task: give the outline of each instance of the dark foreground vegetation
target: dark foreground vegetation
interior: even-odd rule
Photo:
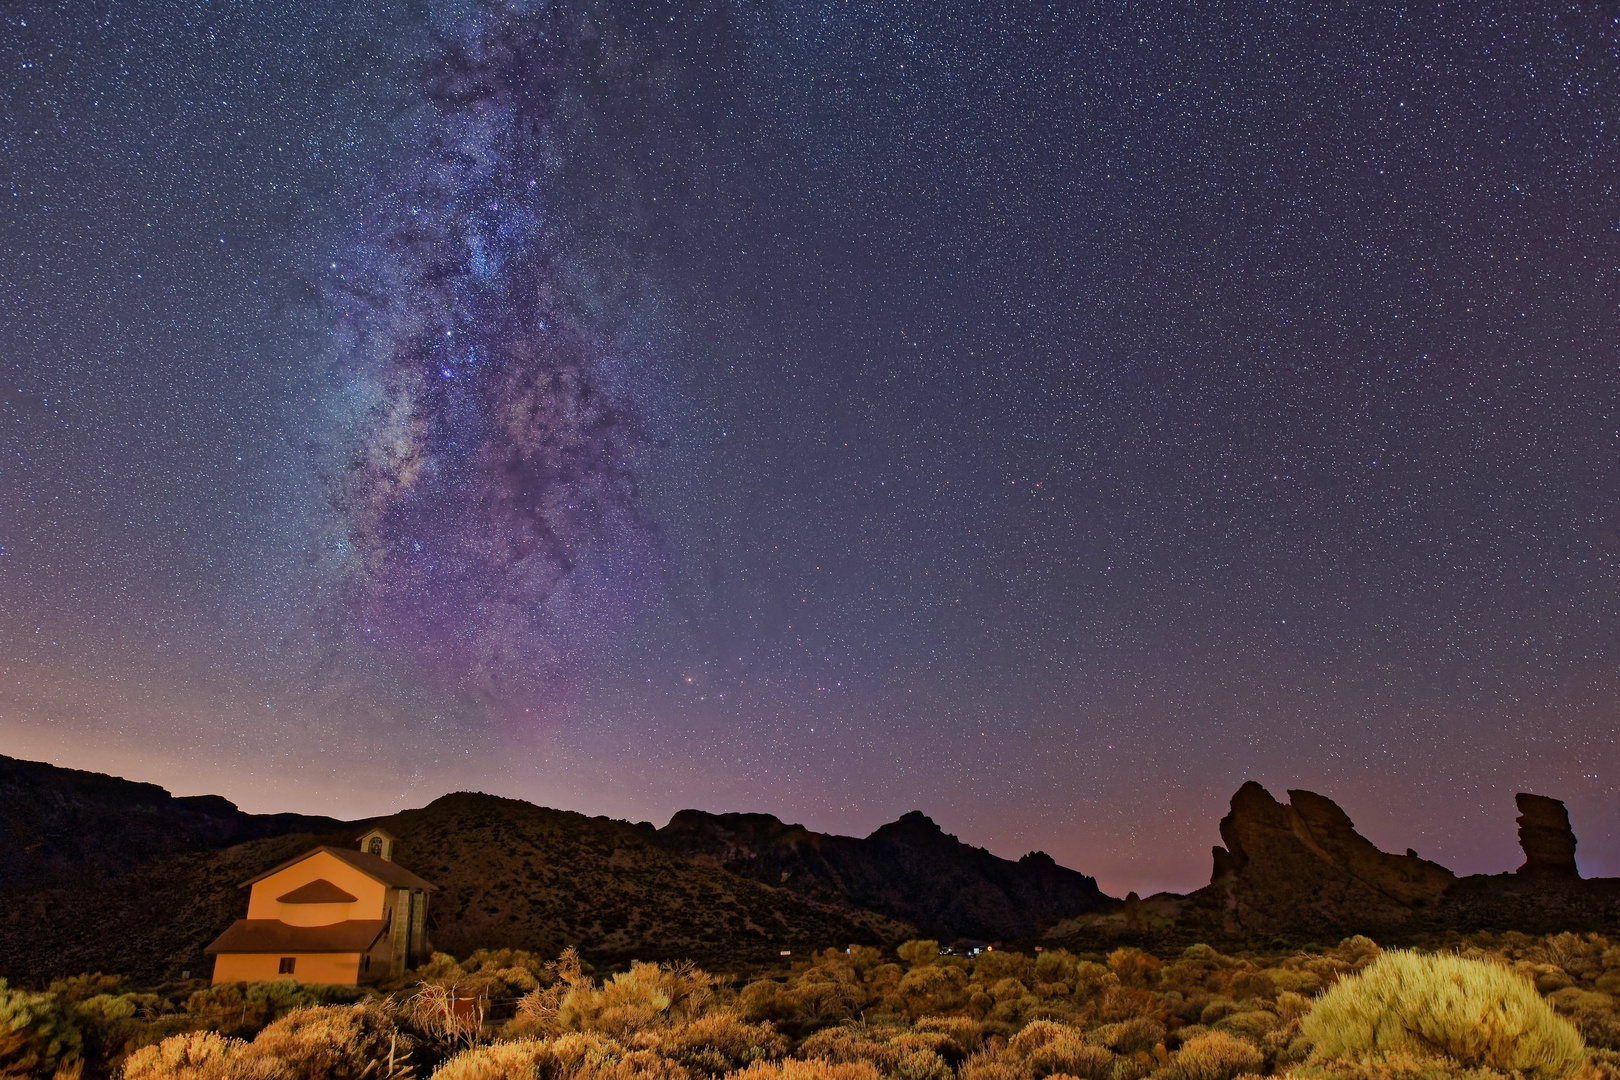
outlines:
[[[172,984],[142,990],[101,974],[57,981],[40,992],[0,987],[0,1076],[145,1080],[684,1080],[1144,1080],[1232,1080],[1244,1076],[1288,1075],[1303,1080],[1558,1077],[1620,1078],[1620,949],[1596,934],[1537,937],[1513,933],[1463,938],[1441,953],[1387,952],[1361,936],[1324,950],[1233,957],[1199,944],[1167,957],[1125,947],[1105,954],[987,952],[971,957],[943,955],[933,941],[909,941],[891,955],[863,945],[827,952],[753,979],[713,976],[689,964],[638,964],[598,975],[570,949],[554,962],[513,950],[481,951],[460,962],[442,954],[398,984],[369,990],[299,986],[290,982],[228,985]]]

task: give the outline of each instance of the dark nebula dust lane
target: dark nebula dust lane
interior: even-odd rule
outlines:
[[[1512,794],[1527,789],[1566,800],[1588,872],[1616,872],[1620,622],[1620,131],[1620,12],[1613,5],[1249,3],[1014,5],[700,0],[221,6],[206,0],[18,2],[0,15],[0,588],[0,750],[229,796],[253,809],[370,815],[464,788],[657,822],[680,808],[767,811],[825,832],[861,833],[913,809],[1004,856],[1040,847],[1116,894],[1200,884],[1224,802],[1244,780],[1328,794],[1386,851],[1412,847],[1462,873],[1513,867]]]
[[[410,125],[411,154],[374,182],[359,235],[326,277],[326,295],[337,327],[340,371],[350,402],[331,499],[343,523],[337,562],[346,605],[368,642],[407,651],[442,685],[480,695],[499,708],[545,704],[567,689],[563,684],[658,587],[656,534],[636,507],[637,466],[648,450],[631,385],[612,386],[604,371],[612,345],[566,293],[566,246],[553,204],[559,97],[581,45],[578,18],[545,10],[489,13],[466,20],[427,69],[424,98]]]

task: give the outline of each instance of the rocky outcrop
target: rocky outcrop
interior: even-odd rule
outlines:
[[[1100,892],[1093,878],[1058,865],[1049,855],[1034,851],[1013,862],[964,843],[915,810],[861,838],[821,834],[765,814],[714,814],[685,809],[657,834],[665,848],[690,856],[710,856],[728,871],[792,891],[813,901],[851,904],[916,926],[925,934],[947,942],[962,939],[1005,941],[1031,937],[1043,925],[1082,913],[1101,911],[1117,903]]]
[[[1412,854],[1398,855],[1383,852],[1357,832],[1349,816],[1330,799],[1309,791],[1290,790],[1288,804],[1280,803],[1258,783],[1248,782],[1232,797],[1230,813],[1219,824],[1225,846],[1215,848],[1212,884],[1193,896],[1198,906],[1215,913],[1226,932],[1264,934],[1332,929],[1351,921],[1368,927],[1400,924],[1414,911],[1433,904],[1456,879],[1450,870]]]
[[[1259,942],[1280,938],[1296,942],[1329,942],[1354,933],[1366,934],[1386,944],[1431,942],[1456,933],[1512,930],[1527,933],[1620,932],[1620,879],[1580,879],[1574,861],[1576,840],[1563,802],[1540,795],[1518,794],[1520,837],[1527,861],[1516,873],[1459,877],[1408,848],[1402,856],[1383,852],[1355,830],[1353,822],[1333,800],[1309,791],[1291,790],[1286,804],[1253,782],[1241,786],[1219,828],[1225,845],[1214,849],[1212,883],[1186,897],[1151,897],[1166,916],[1159,920],[1113,916],[1066,921],[1057,935],[1073,948],[1103,949],[1105,937],[1129,938],[1134,929],[1143,943],[1170,946],[1194,941]]]
[[[1577,843],[1564,803],[1560,800],[1528,793],[1519,793],[1514,797],[1521,816],[1517,818],[1520,844],[1527,860],[1516,872],[1522,875],[1568,878],[1579,878],[1575,857]]]

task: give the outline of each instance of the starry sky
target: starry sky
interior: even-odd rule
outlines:
[[[0,751],[229,797],[248,809],[377,815],[469,788],[659,824],[680,807],[766,811],[822,830],[862,834],[912,808],[1008,858],[1039,847],[1116,893],[1200,886],[1228,797],[1246,779],[1330,794],[1378,844],[1479,873],[1517,866],[1512,793],[1531,789],[1569,802],[1585,873],[1620,874],[1620,670],[1620,354],[1620,3],[973,2],[866,0],[362,0],[342,5],[181,0],[9,0],[0,33]]]

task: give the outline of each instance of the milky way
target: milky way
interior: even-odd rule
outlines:
[[[342,519],[341,559],[348,607],[368,640],[409,651],[434,680],[510,706],[543,699],[630,614],[646,592],[656,564],[653,539],[635,509],[636,463],[644,447],[633,400],[604,374],[612,349],[567,299],[565,243],[548,205],[548,180],[558,148],[558,70],[581,41],[578,29],[553,13],[485,12],[431,64],[412,140],[419,150],[380,186],[349,257],[331,264],[327,291],[336,315],[349,426],[331,500]]]

